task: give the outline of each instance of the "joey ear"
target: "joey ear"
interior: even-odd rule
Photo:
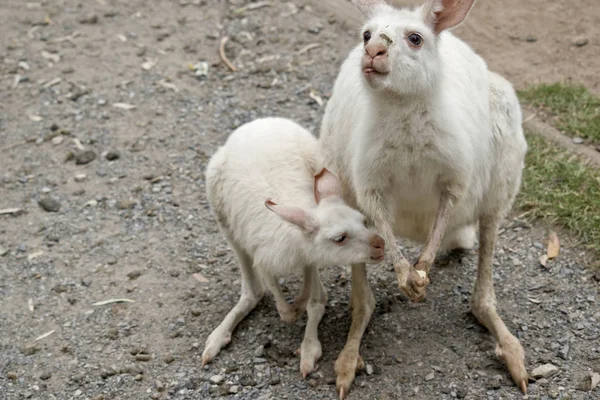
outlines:
[[[324,167],[314,178],[314,192],[315,200],[318,205],[323,198],[332,197],[342,197],[342,186],[337,176]]]
[[[270,199],[265,200],[265,206],[270,210],[277,214],[283,220],[294,224],[298,226],[304,230],[308,232],[313,232],[317,227],[316,222],[301,208],[293,206],[282,206],[275,203]]]
[[[355,6],[368,18],[372,15],[374,9],[378,6],[388,4],[383,0],[352,0]]]
[[[425,22],[432,27],[433,31],[437,34],[441,33],[444,30],[457,26],[465,19],[476,0],[429,0],[424,6],[425,18]]]

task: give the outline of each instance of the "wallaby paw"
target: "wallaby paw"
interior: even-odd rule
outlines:
[[[496,354],[507,366],[513,380],[523,393],[526,394],[527,390],[528,374],[525,367],[524,360],[524,351],[519,341],[513,335],[511,338],[502,342],[497,344],[496,350]]]
[[[231,333],[222,334],[222,333],[215,331],[208,337],[205,346],[202,356],[202,367],[211,362],[214,358],[220,351],[225,346],[230,343],[231,339]]]
[[[302,374],[305,379],[310,373],[315,372],[318,367],[317,362],[322,356],[322,350],[320,342],[316,339],[305,339],[301,346],[300,352],[301,358],[300,369]]]

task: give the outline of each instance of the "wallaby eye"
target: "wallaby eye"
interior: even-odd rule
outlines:
[[[420,47],[422,45],[423,41],[423,39],[421,35],[417,33],[412,33],[408,36],[408,40],[410,44],[416,47]]]
[[[332,239],[333,242],[339,245],[343,245],[348,239],[347,235],[346,234],[342,234]]]
[[[371,31],[368,30],[363,33],[363,39],[365,44],[368,43],[371,38]]]

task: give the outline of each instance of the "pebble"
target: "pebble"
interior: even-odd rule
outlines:
[[[139,381],[143,380],[143,375],[141,374],[139,374],[134,377],[134,381]]]
[[[269,382],[270,385],[277,385],[281,383],[280,378],[277,374],[276,376],[272,376]]]
[[[488,388],[493,389],[499,389],[502,385],[503,379],[501,375],[496,375],[492,377],[488,383]]]
[[[158,392],[163,392],[165,390],[165,386],[164,385],[160,380],[156,380],[155,385],[156,388]]]
[[[140,277],[143,273],[143,271],[139,270],[136,270],[129,272],[127,275],[130,280],[135,280]]]
[[[568,356],[570,349],[570,347],[568,343],[558,351],[560,352],[558,353],[561,358],[565,360],[568,360]]]
[[[96,154],[93,150],[83,150],[85,151],[78,152],[75,156],[75,161],[77,165],[84,165],[89,163],[96,159],[97,155]]]
[[[431,372],[425,376],[425,381],[427,381],[427,382],[432,380],[436,377],[435,376],[434,372]]]
[[[38,199],[38,204],[44,211],[49,212],[57,212],[59,211],[61,206],[59,202],[55,199],[50,197],[44,197],[39,200]]]
[[[532,377],[536,379],[543,378],[548,378],[556,374],[559,370],[559,368],[552,364],[548,363],[537,367],[532,371]]]
[[[42,380],[47,380],[51,378],[52,374],[52,372],[48,370],[45,370],[40,373],[39,378]]]
[[[78,182],[83,182],[86,178],[86,174],[80,173],[82,174],[76,174],[74,178],[75,181]]]
[[[574,137],[573,139],[572,137],[572,142],[575,144],[580,144],[584,143],[584,140],[582,138],[578,137]]]
[[[217,384],[217,385],[221,383],[224,379],[225,378],[221,375],[214,375],[209,378],[210,383]]]
[[[536,36],[530,34],[525,37],[525,41],[529,43],[533,43],[538,41],[536,40],[538,40]]]
[[[52,140],[52,144],[55,145],[59,145],[63,142],[64,138],[62,135],[60,136],[55,136]]]
[[[13,372],[14,371],[10,371],[6,373],[6,377],[9,379],[14,380],[18,379],[18,377],[17,373]]]
[[[367,375],[372,375],[374,373],[374,369],[372,365],[370,364],[366,364],[366,371]]]
[[[191,309],[190,311],[193,316],[197,316],[196,317],[201,315],[202,311],[202,310],[198,308],[193,308],[195,309]]]
[[[233,394],[237,394],[239,389],[240,388],[236,385],[232,385],[229,389],[229,393]]]
[[[137,354],[135,357],[136,360],[139,361],[149,361],[151,360],[151,356],[148,354]]]
[[[263,357],[265,352],[265,349],[263,345],[261,345],[257,347],[254,353],[255,357]]]
[[[106,159],[110,161],[112,161],[116,160],[120,158],[120,154],[118,151],[114,150],[110,150],[106,155]]]
[[[99,20],[99,17],[95,14],[88,14],[80,19],[79,22],[82,24],[97,24]]]
[[[239,380],[239,384],[243,386],[256,386],[257,383],[256,382],[253,377],[246,375],[242,375]]]
[[[105,396],[103,394],[99,394],[99,395],[92,397],[91,400],[105,400]]]
[[[166,354],[163,358],[164,362],[168,364],[174,362],[175,358],[172,354]]]
[[[573,40],[573,45],[575,45],[577,47],[582,47],[588,44],[589,40],[585,37],[580,36],[580,37],[575,38],[574,42]]]
[[[7,254],[9,250],[5,248],[1,247],[0,248],[0,256],[3,256]]]

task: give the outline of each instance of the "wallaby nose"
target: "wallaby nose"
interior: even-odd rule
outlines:
[[[377,249],[381,249],[383,250],[385,246],[385,242],[383,238],[380,236],[375,234],[370,238],[369,243],[373,248]]]
[[[386,46],[380,43],[376,43],[374,44],[370,44],[365,47],[365,52],[373,59],[377,57],[378,56],[382,56],[387,54],[387,50]]]

